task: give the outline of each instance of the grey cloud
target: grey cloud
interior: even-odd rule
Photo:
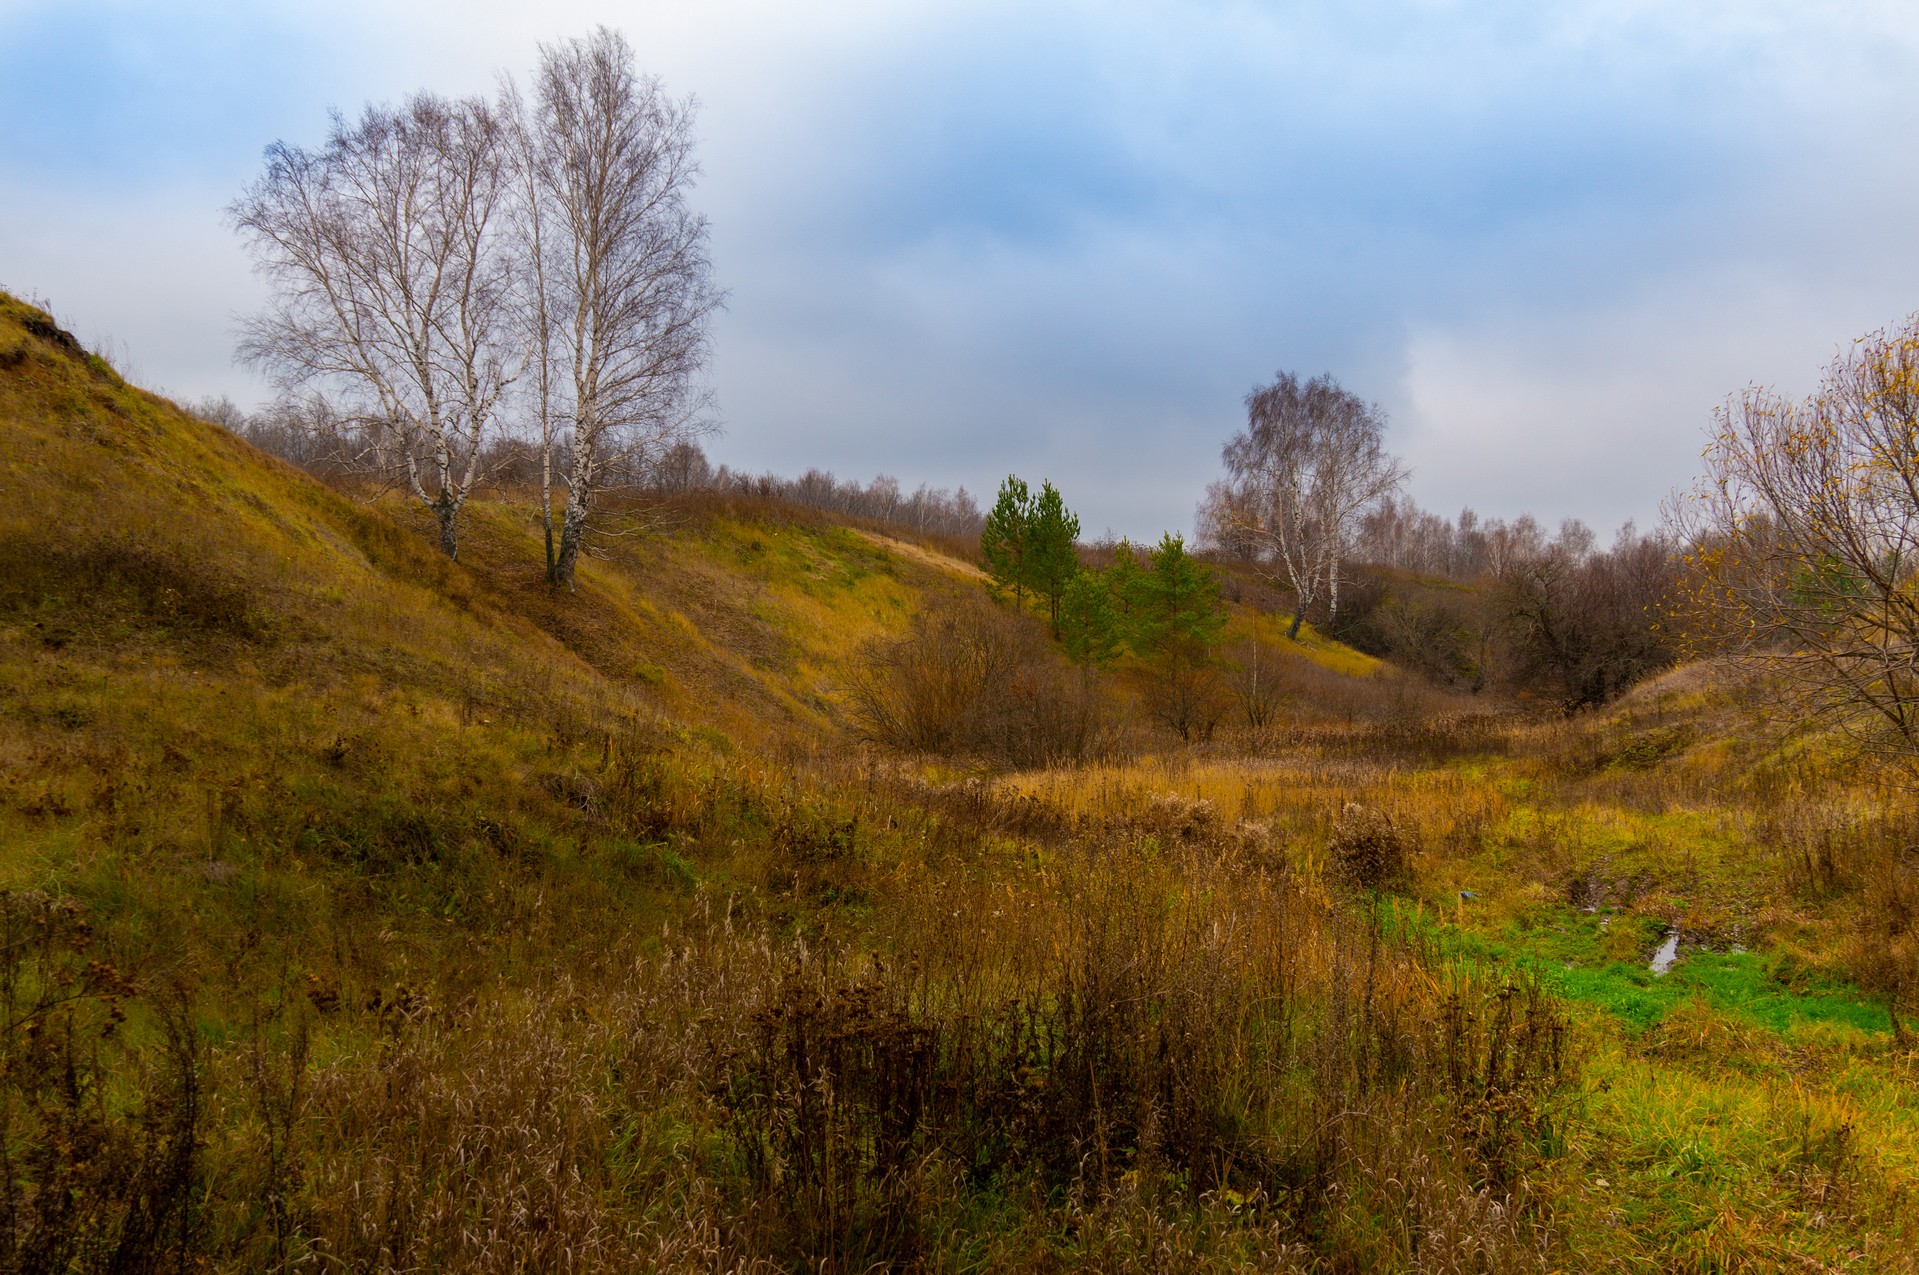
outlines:
[[[729,431],[718,457],[751,468],[828,468],[989,490],[1009,469],[1061,482],[1089,526],[1145,537],[1186,524],[1247,389],[1279,368],[1333,374],[1389,407],[1425,504],[1611,523],[1652,515],[1663,492],[1688,478],[1713,403],[1750,378],[1802,386],[1840,341],[1898,317],[1919,295],[1919,249],[1905,247],[1919,176],[1910,152],[1914,19],[1895,5],[1406,3],[996,6],[992,5],[656,5],[632,29],[649,64],[705,101],[705,202],[731,309],[719,327],[715,382]],[[279,101],[243,153],[225,141],[196,160],[202,179],[99,195],[112,174],[4,174],[27,198],[0,212],[0,271],[124,342],[148,378],[185,394],[248,389],[248,377],[226,365],[228,312],[253,305],[256,289],[216,216],[272,136],[317,137],[326,107],[421,86],[469,92],[531,62],[533,41],[577,31],[598,15],[585,6],[535,17],[521,6],[364,5],[343,10],[305,79],[333,86],[306,104]],[[367,47],[365,62],[330,61],[335,44]]]

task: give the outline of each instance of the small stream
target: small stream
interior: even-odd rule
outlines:
[[[1664,976],[1676,961],[1680,936],[1679,930],[1675,928],[1668,931],[1664,940],[1651,960],[1650,969],[1657,976]]]

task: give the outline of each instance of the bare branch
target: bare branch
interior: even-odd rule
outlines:
[[[267,370],[285,394],[323,395],[338,417],[376,436],[375,451],[439,517],[442,549],[457,554],[456,516],[481,478],[484,443],[519,368],[506,331],[509,274],[502,234],[509,191],[501,122],[486,103],[419,94],[397,107],[369,106],[354,123],[336,113],[325,145],[315,153],[280,141],[267,149],[267,171],[230,206],[228,215],[275,294],[269,309],[245,322],[239,356]]]
[[[1383,448],[1384,415],[1325,376],[1303,382],[1291,373],[1281,373],[1271,385],[1255,389],[1247,398],[1248,425],[1221,450],[1228,477],[1211,487],[1200,511],[1200,525],[1209,542],[1262,564],[1268,575],[1290,588],[1296,600],[1291,635],[1296,637],[1307,610],[1324,596],[1335,614],[1344,562],[1363,513],[1396,493],[1408,474],[1402,463]]]
[[[1919,314],[1894,331],[1872,334],[1829,365],[1818,393],[1800,401],[1751,388],[1722,407],[1703,478],[1669,512],[1689,541],[1692,578],[1686,616],[1696,643],[1728,646],[1753,667],[1770,674],[1791,712],[1840,726],[1864,747],[1919,772],[1919,473]]]

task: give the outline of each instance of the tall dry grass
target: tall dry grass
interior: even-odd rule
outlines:
[[[1370,1269],[1527,1270],[1542,1266],[1548,1224],[1529,1186],[1532,1165],[1551,1145],[1568,1072],[1558,1012],[1532,990],[1454,970],[1293,869],[1260,830],[1162,802],[1108,827],[1052,825],[1032,857],[990,858],[1022,813],[979,784],[903,823],[921,789],[893,770],[850,762],[821,786],[693,778],[657,748],[614,747],[590,794],[594,818],[631,835],[757,838],[772,891],[795,858],[811,856],[809,891],[858,887],[887,905],[838,935],[786,928],[778,910],[704,886],[679,924],[598,944],[523,981],[428,978],[355,991],[310,977],[256,990],[242,1031],[225,1030],[171,1071],[163,1032],[98,1065],[134,1164],[191,1146],[191,1225],[159,1209],[137,1168],[101,1197],[98,1251],[161,1234],[181,1258],[220,1268],[813,1270],[1082,1268],[1313,1269],[1335,1257]],[[11,1067],[7,1101],[44,1122],[47,1099]],[[133,1021],[159,1024],[157,991],[114,986]],[[28,1016],[14,1015],[5,1056],[29,1056]],[[205,1099],[179,1116],[182,1073]]]

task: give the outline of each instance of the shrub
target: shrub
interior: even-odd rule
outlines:
[[[1106,731],[1097,672],[1065,668],[1036,622],[979,598],[948,598],[925,608],[902,639],[878,642],[867,649],[852,680],[852,708],[856,726],[867,739],[901,749],[935,754],[977,757],[1004,764],[1030,766],[1085,758],[1101,748]]]
[[[1402,885],[1409,877],[1408,848],[1402,835],[1387,815],[1376,809],[1349,801],[1335,824],[1329,846],[1332,869],[1337,878],[1354,888],[1366,890],[1383,890]]]
[[[138,990],[110,962],[93,955],[92,928],[82,909],[69,900],[0,892],[0,1189],[0,1271],[144,1271],[184,1260],[194,1245],[194,1200],[202,1185],[196,1153],[202,1106],[200,1066],[192,1025],[182,1002],[153,1001],[141,1007],[157,1018],[159,1045],[140,1054],[123,1043],[124,1004],[138,1000]]]
[[[860,1270],[910,1259],[918,1247],[926,1160],[922,1125],[935,1077],[937,1031],[912,1016],[877,978],[837,985],[794,967],[771,1000],[752,1015],[749,1045],[732,1059],[723,1091],[728,1126],[757,1194],[777,1215],[762,1220],[810,1267]]]

